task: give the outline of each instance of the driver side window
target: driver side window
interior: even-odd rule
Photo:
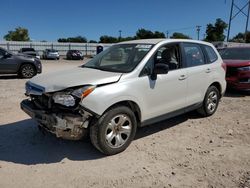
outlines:
[[[160,63],[167,64],[169,67],[169,71],[173,70],[178,69],[181,67],[180,54],[180,49],[178,44],[170,44],[168,45],[167,45],[160,47],[157,51],[155,55],[155,65],[156,63]]]

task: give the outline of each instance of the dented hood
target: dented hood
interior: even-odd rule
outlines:
[[[114,82],[117,82],[120,78],[122,74],[122,73],[109,72],[95,69],[78,67],[68,70],[39,75],[34,77],[29,81],[26,84],[35,89],[39,89],[43,93],[59,91],[67,88],[86,85],[95,85],[106,84]]]

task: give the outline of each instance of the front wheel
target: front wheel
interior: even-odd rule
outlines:
[[[197,110],[202,116],[207,117],[212,115],[216,112],[219,102],[220,98],[218,89],[214,86],[210,86],[207,91],[204,99],[202,107]]]
[[[25,64],[21,66],[19,73],[22,78],[31,78],[36,75],[36,70],[34,66],[30,64]]]
[[[131,109],[125,106],[117,106],[119,107],[112,108],[103,115],[94,125],[90,127],[90,136],[92,144],[101,152],[107,155],[113,155],[121,152],[125,150],[129,145],[134,138],[136,131],[137,127],[137,123],[136,118],[134,114]]]

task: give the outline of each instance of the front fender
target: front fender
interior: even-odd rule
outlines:
[[[141,110],[140,105],[141,107],[142,102],[134,95],[133,95],[129,93],[129,89],[124,85],[119,85],[121,84],[114,83],[114,84],[98,87],[88,96],[81,101],[80,104],[81,105],[85,108],[86,108],[100,116],[110,107],[117,103],[127,101],[131,101],[137,104]]]

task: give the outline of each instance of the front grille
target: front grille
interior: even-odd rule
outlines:
[[[241,83],[250,83],[250,78],[240,78],[239,81]]]
[[[43,95],[40,95],[36,96],[32,96],[32,98],[36,106],[41,109],[50,109],[51,107],[51,98],[49,96]]]

